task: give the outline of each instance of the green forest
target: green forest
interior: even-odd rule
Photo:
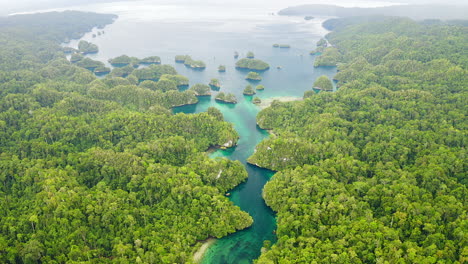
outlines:
[[[337,18],[327,24],[334,30],[326,36],[331,45],[317,59],[320,65],[338,64],[337,82],[338,92],[307,93],[307,98],[302,101],[285,103],[275,102],[256,117],[259,127],[272,130],[272,136],[259,144],[249,162],[258,166],[278,171],[266,185],[263,192],[264,200],[277,214],[278,225],[277,230],[278,242],[272,246],[267,242],[257,264],[282,263],[464,263],[468,262],[467,173],[466,139],[467,135],[468,33],[468,27],[440,24],[428,25],[403,18]]]
[[[222,158],[212,159],[205,153],[208,148],[235,145],[239,135],[216,108],[210,108],[207,112],[196,114],[172,114],[171,106],[198,102],[193,91],[179,92],[176,87],[189,84],[187,78],[179,75],[172,66],[158,65],[159,57],[145,58],[140,63],[153,64],[143,69],[135,69],[131,66],[113,69],[109,76],[99,79],[86,68],[93,61],[76,54],[75,64],[65,58],[70,49],[61,48],[60,43],[79,38],[94,27],[102,27],[113,22],[116,16],[67,11],[26,15],[18,15],[0,19],[0,159],[0,263],[191,263],[193,253],[200,245],[199,241],[212,237],[218,238],[250,226],[253,219],[227,199],[225,193],[247,178],[247,172],[240,162]],[[97,48],[82,41],[80,49],[82,53],[95,52]],[[127,59],[122,57],[115,63],[127,63]]]

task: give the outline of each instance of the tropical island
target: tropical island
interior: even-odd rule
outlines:
[[[209,86],[214,89],[217,90],[219,90],[221,87],[221,85],[218,79],[214,78],[213,77],[210,81]]]
[[[253,52],[249,51],[248,53],[247,51],[246,58],[252,59],[256,57],[255,56]]]
[[[92,43],[82,40],[78,43],[78,48],[79,52],[80,52],[84,55],[88,54],[97,53],[99,50],[98,46]]]
[[[252,85],[247,85],[243,91],[243,94],[246,95],[250,96],[256,94],[256,92],[254,88],[253,89]]]
[[[237,103],[237,99],[234,94],[230,93],[225,94],[224,92],[221,92],[216,95],[215,100],[218,102],[233,104],[235,104]]]
[[[255,96],[252,100],[252,104],[253,103],[257,105],[262,103],[261,99],[259,97]]]
[[[117,57],[109,59],[108,61],[112,66],[117,67],[121,67],[125,66],[130,65],[134,66],[139,64],[140,62],[140,60],[139,59],[135,57],[131,57],[127,55],[122,55]]]
[[[176,55],[175,58],[175,62],[178,63],[184,63],[187,57],[190,57],[187,55]]]
[[[209,85],[198,83],[200,84],[196,84],[189,88],[191,89],[188,90],[195,92],[196,96],[211,96],[211,91],[210,86],[207,86]]]
[[[202,61],[198,60],[194,60],[189,56],[185,56],[184,65],[188,67],[188,68],[202,70],[206,68],[206,64]]]
[[[328,76],[323,75],[319,77],[318,77],[314,83],[313,85],[313,89],[316,90],[329,91],[333,91],[333,85],[332,81],[328,78]]]
[[[260,84],[256,86],[256,90],[264,90],[265,88],[265,86],[261,84]]]
[[[257,70],[260,71],[268,70],[270,66],[269,65],[269,64],[261,60],[257,59],[255,59],[243,58],[236,62],[236,68],[239,69]]]
[[[256,72],[249,72],[245,78],[246,80],[257,81],[261,81],[262,79],[262,78],[260,74]]]
[[[218,72],[226,72],[226,66],[224,65],[219,65],[218,70]]]

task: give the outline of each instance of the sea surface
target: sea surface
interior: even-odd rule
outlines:
[[[160,56],[163,64],[173,65],[179,73],[188,77],[191,85],[198,83],[208,84],[211,78],[218,78],[222,86],[220,91],[234,93],[238,99],[238,104],[222,104],[214,101],[215,91],[212,98],[203,97],[198,104],[175,108],[173,112],[194,113],[205,111],[211,106],[217,107],[224,115],[226,121],[233,123],[240,136],[237,147],[226,150],[219,150],[211,154],[214,157],[224,157],[240,161],[245,165],[249,175],[248,180],[231,191],[229,199],[253,217],[254,223],[252,227],[220,239],[208,249],[202,262],[218,264],[227,263],[250,263],[260,255],[261,248],[265,240],[276,242],[274,231],[276,226],[275,214],[264,202],[262,195],[263,186],[270,179],[274,172],[247,164],[246,159],[254,152],[255,146],[270,135],[256,125],[256,116],[260,109],[251,102],[252,97],[241,94],[247,84],[263,84],[266,88],[255,95],[262,99],[285,96],[302,97],[304,92],[311,89],[315,79],[322,75],[333,76],[337,72],[334,67],[313,68],[315,57],[308,54],[313,50],[317,41],[328,32],[320,26],[327,17],[320,17],[307,21],[300,17],[284,17],[274,14],[280,9],[302,1],[239,1],[177,1],[137,1],[78,6],[70,9],[118,14],[119,18],[112,24],[102,29],[97,29],[81,38],[99,45],[100,52],[89,57],[105,62],[110,58],[124,54],[141,58],[149,56]],[[245,80],[247,72],[234,69],[236,60],[233,55],[236,50],[242,59],[248,51],[255,52],[255,57],[270,63],[271,69],[261,73],[263,80],[257,83],[251,83]],[[174,56],[188,54],[194,59],[204,61],[208,67],[202,71],[192,70],[174,62]],[[376,2],[354,1],[355,6],[375,6]],[[273,43],[292,45],[289,49],[272,48]],[[227,68],[225,73],[220,73],[216,70],[221,63]],[[103,30],[104,34],[93,38],[92,34]],[[67,45],[77,47],[77,40]],[[348,7],[350,2],[346,1]]]

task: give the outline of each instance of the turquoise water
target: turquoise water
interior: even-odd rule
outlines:
[[[190,7],[178,11],[170,6],[155,7],[137,6],[123,10],[116,9],[116,6],[103,6],[93,11],[117,13],[120,17],[115,23],[106,27],[104,35],[93,38],[91,32],[83,38],[100,46],[100,52],[89,57],[105,62],[110,58],[125,54],[130,56],[143,57],[156,55],[161,57],[163,63],[173,65],[179,73],[188,77],[191,85],[198,83],[208,84],[211,78],[218,78],[222,86],[220,91],[233,93],[237,96],[239,103],[235,105],[218,103],[214,101],[215,90],[212,97],[201,97],[199,104],[175,108],[174,112],[194,113],[206,111],[209,106],[217,107],[224,114],[225,120],[232,123],[241,136],[238,145],[234,148],[213,152],[212,157],[221,156],[240,161],[245,165],[249,175],[248,180],[231,191],[229,199],[253,217],[254,223],[252,227],[218,240],[206,253],[203,262],[209,264],[236,263],[250,263],[259,256],[264,240],[275,241],[275,215],[265,204],[261,196],[263,187],[273,174],[273,172],[246,164],[246,159],[253,153],[256,145],[268,136],[267,132],[257,127],[255,118],[260,109],[251,102],[252,97],[242,96],[242,91],[249,82],[245,80],[247,72],[236,70],[234,66],[236,61],[233,56],[234,51],[238,51],[241,59],[249,51],[255,52],[256,57],[269,63],[271,68],[261,74],[263,79],[260,83],[267,88],[256,93],[262,99],[281,96],[302,97],[305,90],[310,90],[315,79],[321,75],[333,76],[336,72],[335,68],[313,68],[314,57],[307,53],[315,48],[315,44],[326,32],[321,26],[322,19],[307,21],[301,18],[294,18],[274,16],[264,10],[240,7],[236,10],[229,9],[227,14],[225,8],[218,6],[212,16],[201,16],[199,5],[192,13],[193,17],[188,16]],[[205,71],[194,71],[174,62],[174,55],[187,54],[198,60],[202,60],[208,65]],[[290,49],[272,48],[273,43],[292,45]],[[226,73],[220,73],[216,70],[220,64],[226,65]],[[76,47],[77,40],[69,44]]]

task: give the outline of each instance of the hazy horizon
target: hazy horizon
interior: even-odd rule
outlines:
[[[347,7],[374,7],[404,4],[430,4],[453,5],[467,5],[468,3],[464,0],[451,0],[447,1],[437,0],[385,0],[381,1],[363,0],[337,0],[333,1],[317,0],[244,0],[226,0],[221,2],[214,0],[134,0],[139,2],[143,1],[156,4],[166,4],[170,5],[185,4],[199,4],[222,5],[234,5],[259,7],[264,6],[269,10],[274,9],[278,11],[283,8],[306,4],[330,4]],[[13,2],[10,0],[0,0],[0,15],[6,15],[15,13],[41,11],[50,9],[69,8],[76,6],[80,6],[94,4],[116,2],[123,2],[126,0],[45,0],[41,1],[27,0],[22,0]]]

